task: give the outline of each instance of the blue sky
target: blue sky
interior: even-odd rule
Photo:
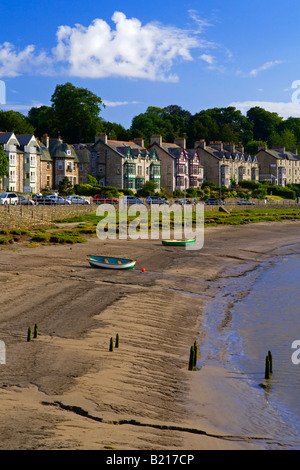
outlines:
[[[300,27],[300,5],[298,0],[210,0],[186,1],[171,0],[142,2],[135,0],[105,2],[101,0],[71,1],[1,0],[0,9],[1,20],[0,43],[0,78],[5,84],[6,104],[0,104],[0,109],[13,109],[26,115],[31,106],[51,105],[51,97],[57,84],[69,82],[76,86],[89,89],[106,103],[106,107],[100,114],[104,120],[118,123],[129,129],[133,117],[146,111],[148,106],[178,105],[194,114],[208,108],[233,106],[245,113],[251,106],[259,106],[278,113],[281,117],[300,116]]]

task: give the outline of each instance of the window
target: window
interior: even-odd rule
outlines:
[[[47,186],[50,187],[50,176],[47,176]]]
[[[9,179],[10,182],[16,182],[16,174],[15,170],[10,170]]]
[[[47,162],[47,170],[50,170],[50,162]]]
[[[61,161],[59,161],[58,160],[57,165],[58,170],[63,170],[63,162]]]
[[[140,165],[138,165],[137,171],[138,169],[137,173],[140,177],[142,174],[142,166]]]
[[[9,165],[11,166],[15,166],[16,164],[16,155],[14,154],[10,154],[9,159]]]

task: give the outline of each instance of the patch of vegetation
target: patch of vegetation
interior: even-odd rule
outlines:
[[[2,245],[6,245],[13,244],[14,242],[14,238],[9,236],[5,236],[7,237],[0,237],[0,244]]]

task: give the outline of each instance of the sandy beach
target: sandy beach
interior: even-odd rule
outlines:
[[[204,249],[197,251],[188,251],[183,247],[166,247],[156,240],[100,240],[92,237],[84,244],[29,248],[22,245],[0,251],[0,338],[6,345],[6,364],[0,364],[0,450],[27,450],[188,450],[262,449],[269,438],[267,423],[265,434],[257,436],[247,417],[247,385],[224,367],[219,357],[213,362],[201,363],[201,345],[205,338],[205,329],[202,323],[204,311],[230,277],[240,276],[282,253],[298,249],[300,226],[299,222],[288,222],[232,226],[212,227],[205,230]],[[90,268],[86,258],[87,254],[103,254],[137,259],[135,270],[117,271]],[[189,349],[196,339],[199,346],[199,371],[188,371]],[[39,337],[27,343],[27,329],[39,325]],[[109,342],[118,334],[121,346],[109,352]],[[221,322],[225,323],[227,312]]]

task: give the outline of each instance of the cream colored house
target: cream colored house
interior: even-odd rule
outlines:
[[[233,182],[248,180],[259,181],[259,167],[257,157],[245,154],[243,146],[240,144],[237,146],[232,143],[228,144],[220,142],[211,142],[207,146],[204,140],[196,141],[195,145],[201,162],[204,168],[204,177],[205,181],[210,181],[218,187],[224,186],[230,188]]]
[[[30,193],[34,193],[39,192],[41,188],[40,184],[41,180],[41,166],[40,157],[41,155],[38,141],[37,140],[34,135],[19,135],[18,133],[17,137],[19,144],[18,148],[23,154],[23,158],[21,159],[21,154],[18,162],[21,166],[21,160],[23,161],[23,169],[19,171],[23,176],[23,181],[20,187],[19,191],[24,192]]]
[[[282,186],[293,183],[300,184],[300,157],[297,153],[297,148],[291,148],[286,151],[284,146],[274,146],[270,149],[262,145],[259,149],[256,155],[259,164],[260,174],[260,181],[267,181]]]
[[[16,136],[13,132],[0,132],[0,144],[3,148],[7,155],[8,161],[8,176],[2,179],[2,189],[6,191],[23,192],[23,153],[19,149],[20,144]]]

